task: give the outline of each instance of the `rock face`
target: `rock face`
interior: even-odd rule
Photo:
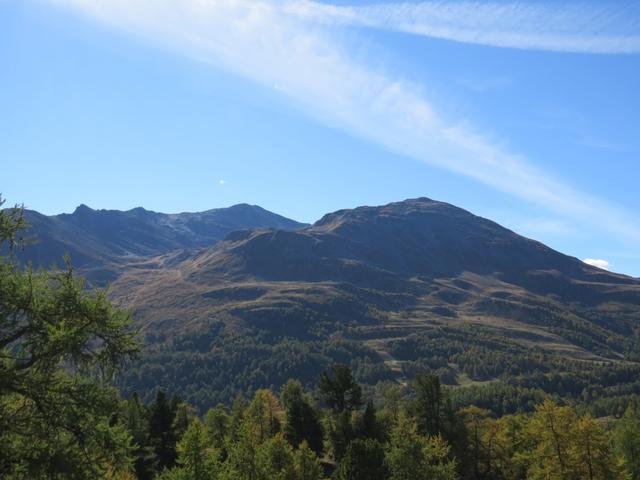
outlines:
[[[241,204],[227,208],[215,209],[197,213],[164,214],[146,210],[140,207],[128,211],[106,210],[94,210],[82,204],[71,214],[45,216],[33,211],[26,211],[26,218],[31,227],[30,233],[36,242],[29,246],[22,255],[25,261],[30,261],[36,266],[61,265],[65,254],[69,254],[74,265],[91,280],[98,283],[114,280],[121,271],[141,259],[165,254],[178,249],[197,249],[211,246],[232,231],[249,228],[275,228],[287,230],[306,226],[256,206]]]

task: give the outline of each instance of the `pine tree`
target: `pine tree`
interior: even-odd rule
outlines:
[[[374,405],[372,401],[368,401],[366,405],[364,412],[362,416],[362,422],[361,431],[359,432],[361,437],[365,438],[376,439],[380,439],[380,434],[379,427],[376,416],[376,410]]]
[[[208,410],[205,416],[204,424],[205,430],[209,444],[219,451],[223,451],[225,448],[225,439],[229,432],[229,426],[230,420],[225,408],[224,405],[219,405]]]
[[[182,438],[177,445],[177,451],[178,455],[177,462],[185,480],[214,480],[216,476],[217,467],[213,450],[208,444],[204,428],[199,419],[195,418],[189,425]]]
[[[173,427],[176,413],[175,409],[178,405],[172,405],[167,401],[165,393],[161,390],[157,390],[155,401],[150,405],[149,426],[150,441],[154,448],[159,469],[170,468],[175,465],[176,455],[176,443],[177,439]]]
[[[320,393],[327,405],[337,413],[341,413],[346,410],[351,411],[360,408],[362,404],[362,391],[360,386],[356,383],[348,366],[340,364],[334,364],[331,368],[331,372],[322,372],[318,386]]]
[[[616,424],[614,432],[615,450],[622,460],[623,466],[627,472],[631,480],[640,480],[640,417],[636,405],[628,407],[623,416]]]
[[[246,410],[244,415],[243,426],[245,433],[253,436],[256,443],[260,444],[273,436],[280,431],[283,416],[283,412],[279,401],[275,395],[270,390],[262,389],[256,392],[254,398]]]
[[[413,386],[416,396],[414,404],[415,413],[418,425],[418,429],[421,434],[429,436],[437,435],[442,433],[442,425],[443,395],[439,379],[436,375],[423,374],[416,377]]]
[[[333,457],[336,461],[340,461],[345,453],[350,442],[355,439],[355,434],[352,420],[353,412],[345,411],[331,415],[326,417],[326,428],[328,440]]]
[[[427,438],[419,434],[416,423],[405,414],[401,412],[395,425],[391,432],[385,458],[388,467],[390,480],[453,480],[457,479],[455,462],[449,458],[449,447],[443,439],[439,436]]]
[[[333,476],[336,480],[368,480],[370,479],[383,480],[387,479],[387,468],[385,462],[385,453],[382,445],[375,439],[368,438],[355,440],[350,443]]]
[[[303,441],[298,448],[294,455],[294,467],[296,478],[296,480],[321,480],[323,476],[322,468],[314,451],[309,447],[307,443]]]
[[[149,431],[149,411],[141,401],[137,393],[133,393],[132,397],[124,402],[120,410],[119,420],[127,429],[131,435],[134,448],[134,466],[136,477],[140,480],[150,480],[157,469],[156,458],[154,449],[150,442]]]
[[[258,466],[259,480],[297,480],[294,463],[294,453],[292,447],[287,443],[282,434],[278,434],[268,440],[258,447],[256,454],[256,461]]]
[[[286,439],[295,447],[306,441],[309,446],[317,453],[322,453],[323,431],[319,416],[310,399],[305,396],[300,382],[293,380],[289,380],[283,387],[281,393],[282,403],[285,410],[284,431]]]

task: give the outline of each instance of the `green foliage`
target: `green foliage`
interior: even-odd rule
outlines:
[[[223,452],[225,451],[225,440],[230,430],[229,424],[230,420],[224,405],[219,405],[214,408],[208,410],[205,416],[204,424],[206,437],[210,445],[217,450]]]
[[[520,461],[527,466],[527,478],[545,480],[595,479],[604,480],[622,478],[620,470],[612,452],[610,439],[604,430],[588,414],[580,418],[569,407],[559,406],[550,400],[545,400],[536,410],[527,425],[525,431],[529,447],[518,454]]]
[[[289,380],[283,387],[281,393],[281,398],[285,411],[284,432],[286,438],[295,448],[304,442],[319,455],[322,451],[323,445],[323,431],[319,416],[309,397],[304,394],[301,383],[295,380]]]
[[[383,480],[387,478],[387,471],[385,461],[385,452],[382,444],[376,440],[370,438],[362,440],[360,439],[352,441],[347,447],[346,452],[341,461],[332,478],[336,480],[367,480],[372,478]]]
[[[3,247],[7,246],[7,250],[11,253],[15,246],[23,246],[24,238],[22,234],[28,226],[24,218],[24,209],[20,206],[16,205],[12,208],[4,210],[0,209],[0,251],[3,251]],[[0,194],[0,208],[4,205],[5,201]]]
[[[318,389],[322,397],[329,407],[338,413],[354,410],[358,408],[362,405],[362,388],[354,381],[350,368],[346,365],[340,364],[336,364],[331,367],[331,373],[323,372],[320,377]]]
[[[419,434],[416,422],[403,413],[399,417],[397,422],[391,432],[386,458],[390,480],[452,480],[456,478],[455,462],[449,459],[449,446],[439,437],[425,437]]]
[[[359,381],[388,380],[388,371],[376,364],[376,354],[358,342],[342,339],[312,345],[291,339],[270,345],[262,336],[229,337],[214,326],[209,336],[177,338],[166,351],[157,351],[127,374],[150,387],[122,402],[109,382],[138,348],[128,314],[112,308],[103,291],[91,291],[71,271],[39,272],[18,268],[10,255],[0,258],[0,477],[9,479],[216,480],[322,480],[333,470],[334,479],[463,480],[635,480],[640,478],[639,368],[636,364],[563,361],[519,347],[481,329],[447,328],[390,342],[391,353],[402,361],[419,353],[420,361],[403,363],[403,374],[416,373],[411,389],[387,381],[374,390],[363,390]],[[24,223],[19,209],[0,211],[0,251],[10,252],[20,241]],[[193,381],[209,387],[185,389],[185,394],[196,401],[196,408],[174,396],[171,400],[156,386],[167,379],[174,392]],[[577,333],[576,342],[607,348],[601,331],[594,327]],[[436,373],[440,371],[448,383],[456,383],[460,377],[488,381],[480,385],[447,387]],[[224,404],[207,410],[203,423],[197,414],[214,399],[227,401],[237,395],[229,412]],[[545,321],[561,330],[577,319],[559,319],[550,311]],[[319,408],[309,389],[319,376],[317,393],[329,409]],[[270,388],[254,387],[284,384],[278,398]],[[591,414],[612,415],[605,421]],[[574,403],[559,404],[560,397]],[[195,358],[183,354],[191,349]]]
[[[135,394],[130,398],[122,403],[119,413],[119,421],[129,432],[132,438],[133,449],[132,453],[134,460],[134,468],[137,478],[143,480],[148,480],[152,478],[154,473],[158,467],[156,455],[150,440],[149,412],[147,408],[140,400],[139,395]]]
[[[156,394],[156,398],[154,402],[150,407],[149,416],[149,432],[150,442],[154,449],[158,464],[159,469],[171,467],[175,464],[177,435],[173,427],[176,416],[177,402],[171,402],[167,401],[165,393],[160,390]]]
[[[614,432],[614,437],[617,454],[621,458],[623,467],[629,475],[630,480],[636,480],[640,479],[640,416],[636,406],[629,406],[624,415],[616,424]]]
[[[65,271],[37,272],[18,268],[11,257],[0,257],[0,443],[3,447],[0,459],[0,475],[4,478],[102,478],[129,470],[130,434],[122,425],[110,422],[110,417],[118,408],[117,392],[107,384],[138,348],[128,314],[113,308],[107,299],[105,291],[88,291],[69,265]],[[21,212],[16,209],[0,212],[0,248],[5,244],[14,245],[24,225]]]
[[[299,447],[294,456],[294,467],[297,480],[321,480],[323,477],[323,472],[319,461],[316,455],[309,447],[306,442],[302,442]]]
[[[443,395],[440,380],[437,376],[424,374],[419,376],[414,380],[413,387],[415,394],[414,410],[417,420],[420,433],[431,436],[441,434],[443,421]]]
[[[119,378],[118,385],[128,395],[137,390],[148,403],[158,388],[180,395],[199,410],[204,411],[219,403],[228,404],[238,393],[247,397],[260,388],[278,388],[292,378],[298,379],[307,391],[312,391],[320,374],[336,363],[348,365],[355,380],[364,388],[363,395],[378,382],[405,381],[426,373],[439,376],[442,384],[457,387],[451,398],[454,408],[475,404],[498,415],[532,411],[548,394],[592,406],[596,415],[622,414],[626,408],[625,397],[640,394],[640,364],[628,362],[587,362],[562,358],[544,351],[527,347],[488,328],[459,326],[435,327],[425,332],[386,342],[389,353],[401,364],[401,373],[390,370],[384,359],[354,332],[346,331],[330,321],[315,333],[299,338],[290,335],[274,338],[273,333],[250,326],[241,335],[228,331],[221,320],[214,322],[196,331],[181,331],[167,338],[151,330],[146,334],[151,345],[142,354],[140,359]],[[617,345],[622,342],[612,338],[607,344]],[[612,351],[607,355],[619,357],[620,353]]]
[[[204,480],[215,479],[217,471],[217,464],[213,449],[207,440],[204,427],[198,418],[195,418],[188,427],[177,446],[178,457],[177,462],[183,472],[183,477],[186,480]]]
[[[256,453],[256,458],[259,473],[258,478],[261,480],[296,480],[296,476],[294,462],[294,454],[293,449],[281,434],[269,439],[260,446]]]

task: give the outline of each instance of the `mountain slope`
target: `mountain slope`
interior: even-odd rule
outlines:
[[[451,205],[422,198],[376,207],[365,207],[328,214],[313,225],[296,231],[260,230],[233,232],[215,246],[192,254],[159,256],[126,271],[113,285],[114,298],[133,310],[150,343],[149,352],[171,356],[163,363],[183,362],[197,351],[194,369],[219,367],[254,341],[261,346],[244,353],[254,370],[242,370],[247,389],[287,380],[287,375],[310,378],[328,361],[348,361],[361,369],[361,378],[372,383],[383,378],[403,380],[420,370],[440,368],[455,384],[457,378],[488,379],[499,376],[525,358],[533,373],[562,358],[577,362],[628,362],[637,360],[640,301],[640,281],[592,267]],[[501,356],[485,374],[473,374],[473,358],[463,356],[473,346],[477,358]],[[193,387],[191,373],[182,371],[173,380],[161,376],[166,383]],[[274,352],[293,347],[299,363],[289,364]],[[438,352],[437,338],[450,338],[446,352]],[[544,367],[528,356],[534,351],[544,359]],[[226,370],[250,368],[239,360]],[[235,351],[222,354],[230,344]],[[278,367],[267,366],[275,360]]]
[[[305,225],[257,207],[245,204],[240,204],[227,208],[215,209],[197,213],[164,214],[137,208],[128,211],[106,210],[94,210],[82,204],[71,214],[45,216],[33,211],[27,210],[24,217],[31,226],[30,232],[36,241],[23,253],[23,260],[30,261],[36,266],[60,265],[65,254],[69,254],[75,267],[92,280],[98,283],[115,279],[121,270],[142,259],[164,254],[177,249],[197,249],[213,245],[230,232],[241,229],[261,228],[296,229]]]

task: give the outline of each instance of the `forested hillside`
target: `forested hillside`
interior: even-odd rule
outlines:
[[[543,480],[635,480],[640,477],[640,397],[631,394],[603,404],[601,389],[614,388],[633,377],[633,365],[574,361],[568,372],[583,370],[582,385],[558,366],[547,372],[544,356],[522,356],[523,351],[509,351],[514,368],[538,370],[539,383],[528,386],[501,386],[496,382],[470,395],[475,386],[465,389],[444,387],[438,375],[421,372],[403,381],[378,382],[373,390],[359,383],[348,365],[337,363],[322,368],[309,390],[295,378],[283,379],[281,388],[251,390],[252,378],[245,383],[250,394],[236,395],[233,401],[205,409],[195,407],[176,394],[169,398],[161,388],[140,392],[154,398],[146,404],[137,393],[122,398],[109,384],[116,373],[128,371],[139,347],[128,313],[111,307],[103,291],[89,291],[72,270],[34,272],[20,267],[13,254],[25,225],[20,209],[0,212],[0,243],[10,254],[0,259],[0,460],[0,477],[10,479],[54,479],[309,480],[333,479],[428,480],[538,479]],[[465,354],[483,356],[502,347],[498,339],[479,334],[473,347],[450,352],[459,356],[461,365]],[[548,381],[567,398],[581,390],[581,403],[546,395],[543,388]],[[443,330],[437,338],[447,338],[446,349],[468,341]],[[321,364],[349,350],[337,344],[328,348]],[[216,399],[215,386],[202,387]],[[284,363],[272,366],[288,374]],[[438,346],[426,340],[429,352]],[[233,351],[236,343],[225,346]]]
[[[203,409],[231,400],[238,392],[249,396],[258,388],[278,388],[289,378],[297,378],[311,389],[321,371],[333,363],[348,363],[359,381],[372,390],[378,381],[406,382],[419,373],[431,372],[459,390],[459,398],[476,399],[504,414],[531,409],[545,392],[576,401],[606,398],[622,402],[625,395],[640,393],[639,338],[640,280],[594,268],[489,221],[446,203],[420,198],[377,207],[363,207],[330,213],[310,227],[293,231],[267,230],[234,232],[213,247],[170,263],[165,256],[124,272],[112,286],[112,298],[120,305],[131,309],[146,343],[140,362],[123,376],[120,384],[127,393],[165,388]]]
[[[619,418],[598,419],[547,398],[537,405],[532,413],[497,417],[487,410],[473,406],[455,410],[436,376],[418,375],[405,395],[398,385],[387,384],[380,402],[366,401],[347,366],[336,365],[321,375],[318,385],[319,405],[296,380],[289,380],[278,393],[267,389],[257,391],[251,400],[238,396],[230,407],[220,405],[199,416],[177,398],[170,401],[159,391],[150,407],[145,407],[136,396],[122,403],[117,420],[135,431],[134,467],[138,478],[183,479],[250,479],[317,480],[328,478],[339,480],[423,480],[610,479],[638,479],[640,470],[637,454],[640,443],[640,413],[636,399]]]
[[[79,208],[73,214],[45,217],[27,210],[25,217],[31,224],[26,236],[37,239],[16,256],[44,267],[68,252],[74,267],[91,281],[110,279],[109,296],[117,305],[130,311],[144,341],[141,355],[117,380],[126,395],[138,392],[147,403],[159,387],[204,410],[241,394],[249,397],[259,388],[279,389],[290,377],[298,379],[311,390],[321,372],[334,363],[347,364],[369,393],[380,381],[408,382],[419,373],[433,373],[454,389],[457,404],[479,403],[499,414],[529,411],[547,393],[576,402],[598,401],[606,411],[625,404],[627,396],[640,393],[639,338],[640,281],[590,266],[455,206],[420,197],[377,207],[362,207],[330,213],[308,227],[254,206],[242,205],[199,213],[168,215],[137,209],[125,212]]]

